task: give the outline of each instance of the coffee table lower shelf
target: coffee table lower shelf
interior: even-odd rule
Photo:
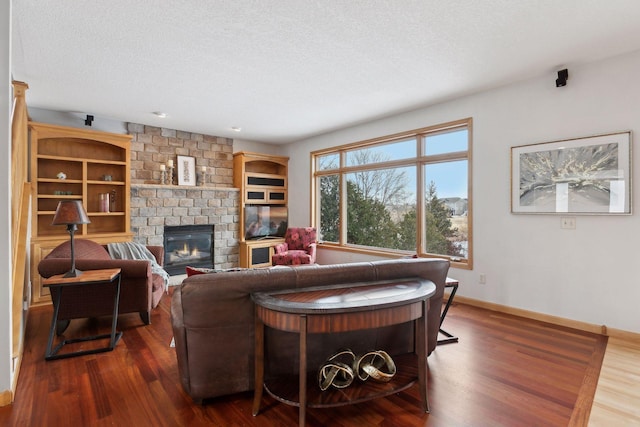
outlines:
[[[307,382],[307,407],[314,408],[322,408],[342,406],[368,401],[377,398],[388,396],[409,388],[418,381],[418,357],[414,354],[405,354],[392,357],[398,369],[396,375],[388,383],[377,381],[371,378],[363,382],[356,378],[349,387],[341,389],[331,387],[325,391],[321,391],[318,385],[317,372],[309,372]],[[299,378],[297,374],[266,380],[264,388],[268,394],[277,400],[288,405],[299,407]]]

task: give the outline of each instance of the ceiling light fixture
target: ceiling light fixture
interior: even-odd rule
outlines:
[[[157,112],[153,112],[154,115],[160,118],[166,118],[167,116],[167,114],[163,112],[155,111]]]
[[[235,126],[230,128],[232,129],[230,130],[237,132],[239,132],[243,129],[240,127]]]

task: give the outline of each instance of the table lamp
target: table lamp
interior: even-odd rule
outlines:
[[[79,276],[83,273],[75,268],[74,238],[74,234],[77,229],[77,224],[87,224],[91,222],[88,217],[81,201],[77,200],[67,200],[59,202],[51,225],[67,225],[67,229],[70,235],[71,255],[71,269],[63,276],[66,278]]]

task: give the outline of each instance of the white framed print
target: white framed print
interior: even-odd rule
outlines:
[[[511,213],[555,214],[631,214],[631,131],[536,144],[511,147]]]
[[[177,155],[178,185],[191,186],[196,186],[195,157]]]

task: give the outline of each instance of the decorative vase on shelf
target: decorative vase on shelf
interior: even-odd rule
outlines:
[[[110,211],[110,194],[108,193],[100,193],[99,196],[99,212],[105,213],[109,213]]]

